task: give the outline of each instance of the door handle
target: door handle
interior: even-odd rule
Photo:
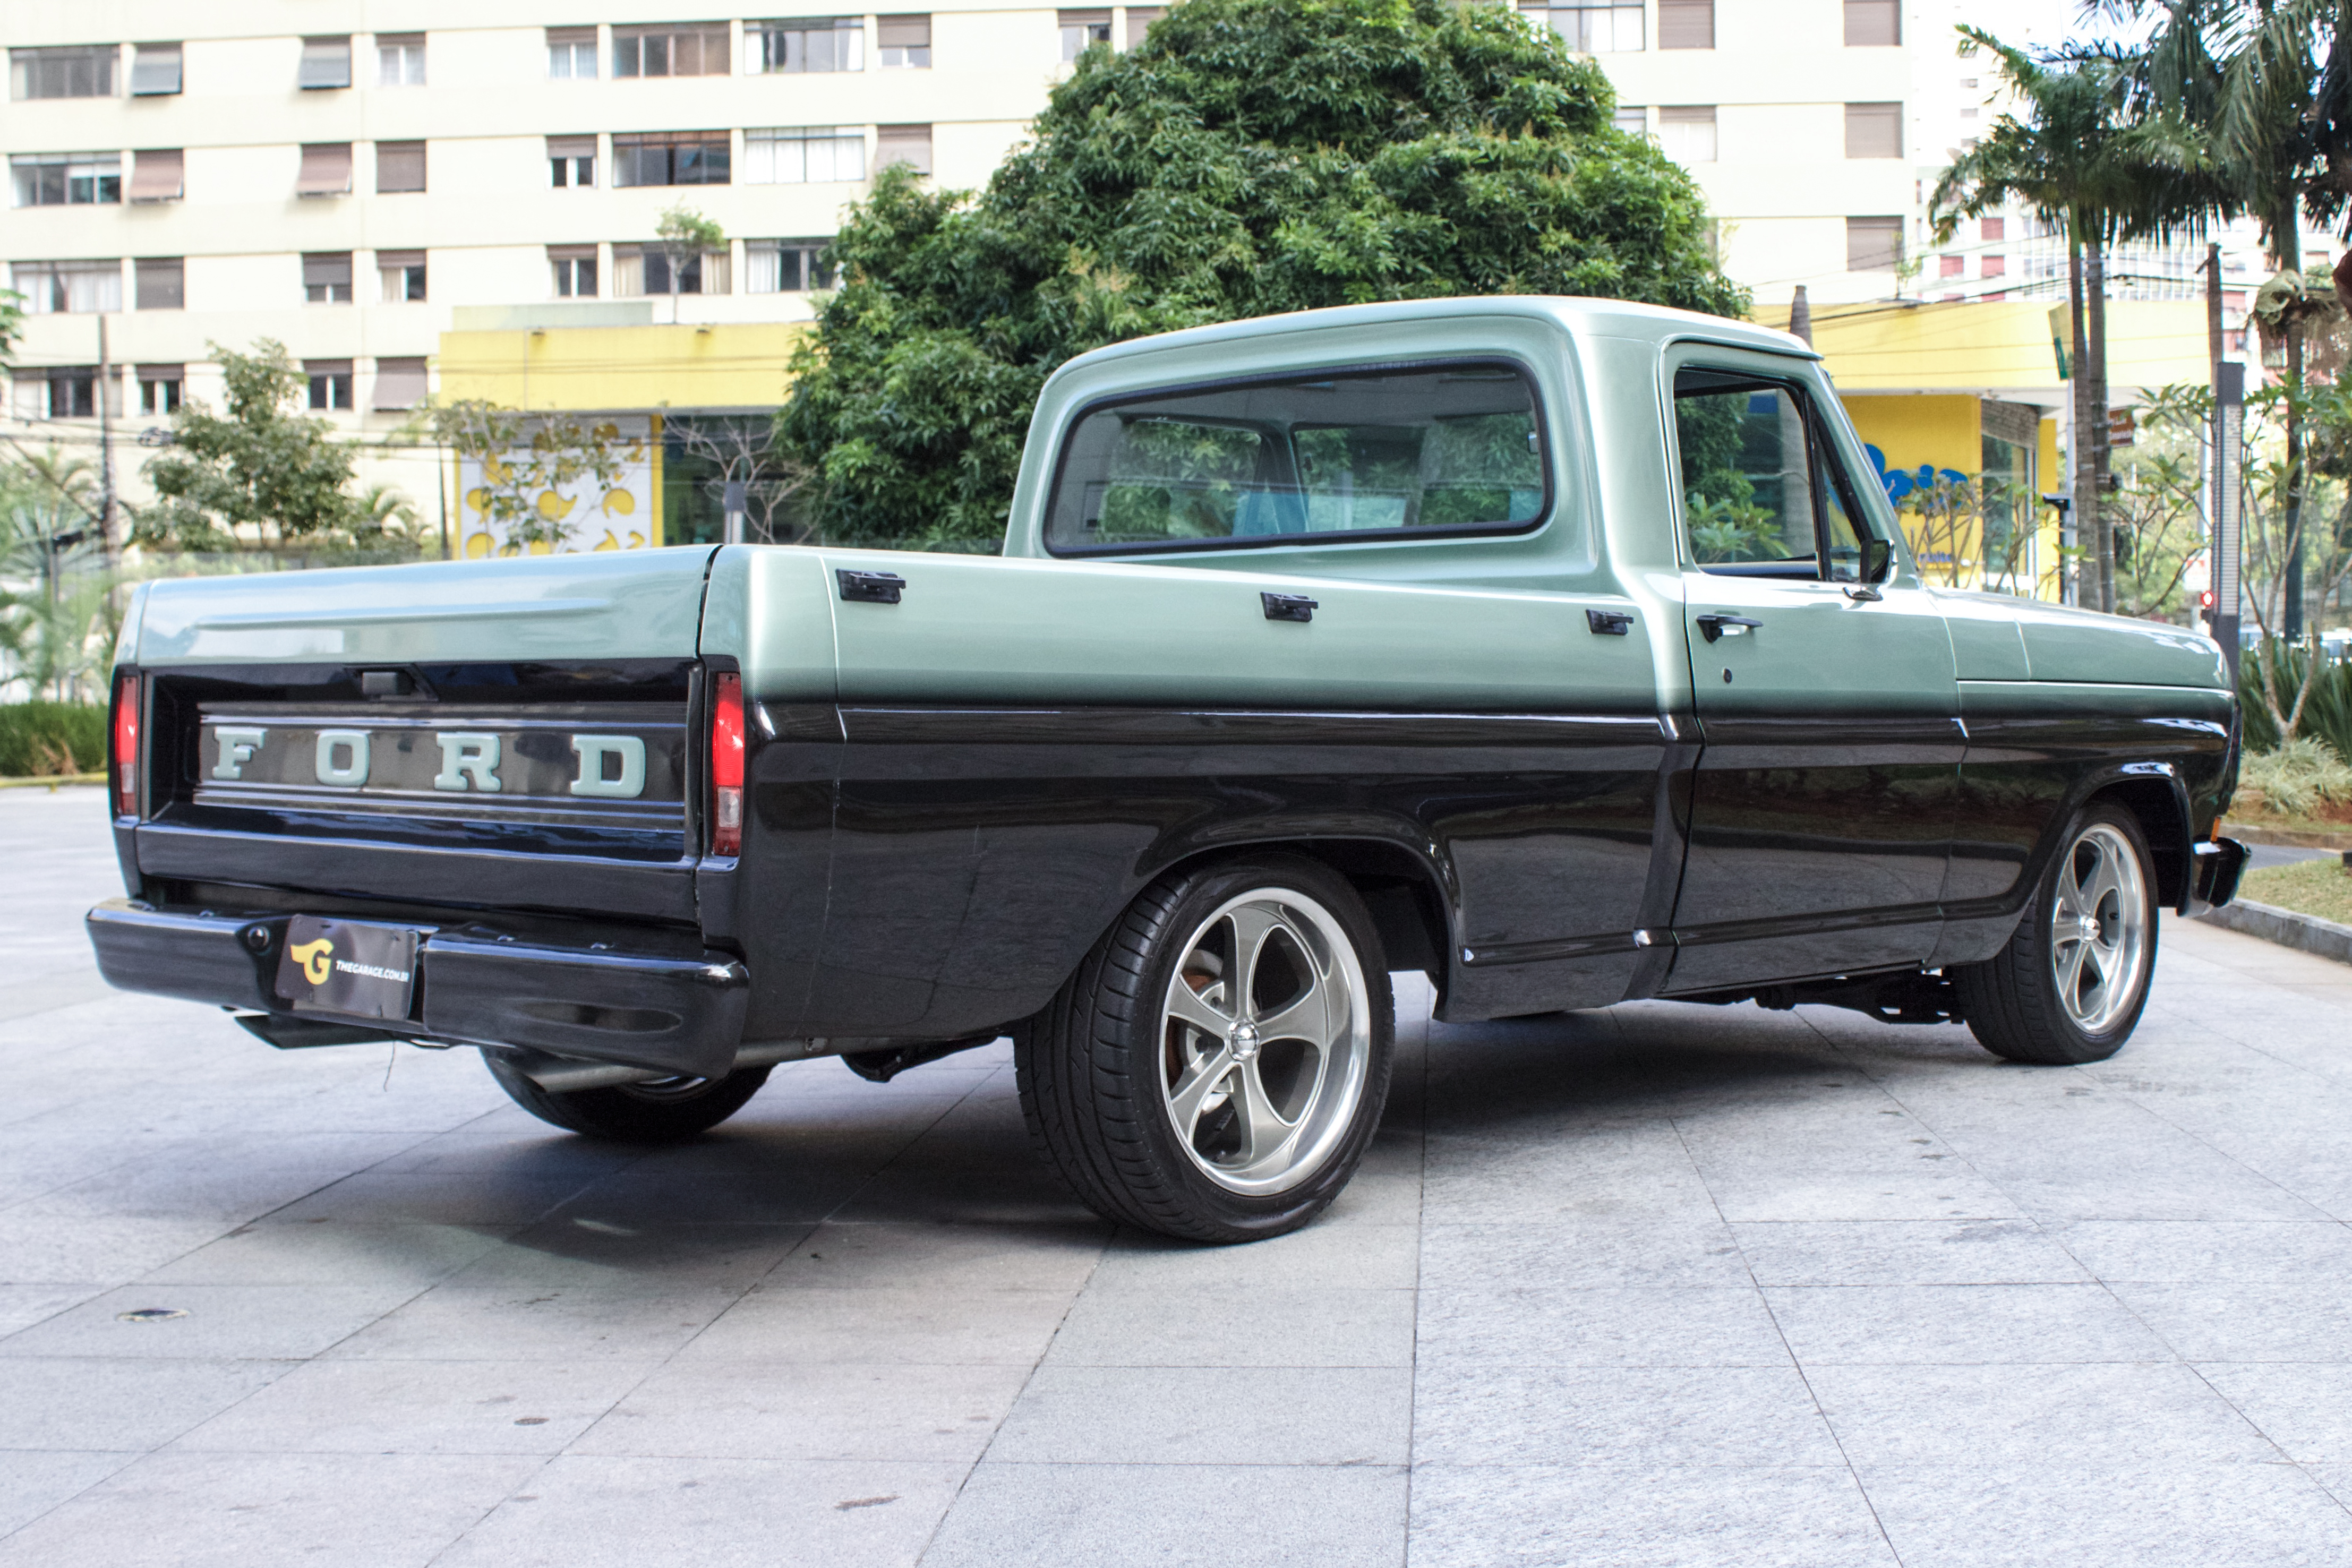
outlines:
[[[1843,590],[1844,596],[1854,602],[1874,602],[1883,601],[1883,594],[1875,588],[1865,584],[1846,586]]]
[[[1697,616],[1694,618],[1706,642],[1713,643],[1725,635],[1742,635],[1752,630],[1760,629],[1763,623],[1757,619],[1729,614],[1710,613]]]

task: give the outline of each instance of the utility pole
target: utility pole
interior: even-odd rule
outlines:
[[[2106,289],[2104,237],[2095,236],[2087,246],[2086,277],[2087,361],[2083,369],[2090,405],[2095,532],[2094,541],[2097,562],[2097,609],[2113,614],[2116,608],[2113,514],[2104,502],[2112,472],[2105,323]]]
[[[2241,473],[2244,428],[2243,365],[2236,361],[2217,361],[2214,368],[2215,417],[2212,473],[2211,532],[2209,545],[2213,601],[2210,624],[2235,685],[2241,656],[2242,545]]]
[[[99,423],[101,494],[99,517],[102,557],[110,567],[113,564],[115,553],[114,522],[116,497],[110,433],[110,398],[114,379],[110,355],[107,316],[101,312],[97,319],[99,368],[95,402]]]
[[[2099,507],[2094,444],[2088,347],[2084,324],[2084,274],[2083,247],[2071,225],[2068,242],[2071,344],[2069,465],[2072,470],[2072,503],[2066,513],[2071,526],[2062,528],[2062,547],[2078,552],[2086,537],[2095,540]],[[2066,563],[2075,587],[2066,602],[2079,604],[2084,601],[2082,559],[2076,553]],[[2098,601],[2095,549],[2089,599],[2095,605]]]

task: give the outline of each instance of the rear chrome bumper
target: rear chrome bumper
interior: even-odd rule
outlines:
[[[2221,837],[2193,844],[2190,883],[2179,913],[2189,915],[2228,904],[2234,897],[2250,853],[2244,845],[2237,841]]]
[[[171,996],[270,1015],[255,1032],[292,1044],[328,1024],[380,1037],[425,1039],[454,1043],[528,1047],[569,1057],[698,1076],[720,1075],[735,1062],[747,1013],[751,978],[743,965],[725,954],[706,953],[700,959],[550,946],[420,926],[415,995],[408,1019],[392,1021],[292,1011],[273,988],[288,915],[245,915],[112,900],[91,910],[85,920],[102,975],[119,988]]]

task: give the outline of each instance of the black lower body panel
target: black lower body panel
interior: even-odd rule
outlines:
[[[719,953],[693,957],[558,946],[419,927],[416,999],[407,1020],[339,1019],[398,1035],[478,1044],[529,1046],[558,1054],[698,1076],[728,1071],[742,1036],[751,982],[744,966]],[[91,910],[86,921],[102,975],[119,988],[293,1017],[274,984],[289,916],[276,913],[245,916],[115,900]]]

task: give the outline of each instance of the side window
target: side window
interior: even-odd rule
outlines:
[[[1549,484],[1534,390],[1521,372],[1507,365],[1471,364],[1259,382],[1147,395],[1093,409],[1068,434],[1047,515],[1046,543],[1055,552],[1122,551],[1251,542],[1313,542],[1328,537],[1512,530],[1532,526],[1543,517]]]
[[[1795,387],[1736,372],[1688,368],[1675,373],[1675,422],[1685,520],[1693,558],[1704,570],[1724,574],[1853,581],[1874,577],[1882,557],[1872,547],[1876,536],[1855,503],[1853,487],[1804,395]]]

